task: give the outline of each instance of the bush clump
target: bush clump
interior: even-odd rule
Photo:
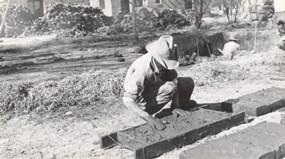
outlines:
[[[99,31],[100,33],[104,33],[108,35],[113,34],[127,33],[131,33],[133,31],[133,27],[132,22],[133,24],[133,18],[131,14],[127,12],[124,11],[124,12],[119,13],[115,19],[114,18],[114,23],[110,26],[100,28]],[[155,24],[157,20],[157,18],[154,13],[154,9],[152,10],[148,8],[142,7],[136,9],[136,21],[137,31],[140,32],[153,30]]]
[[[193,20],[193,14],[183,11],[179,12],[175,10],[164,10],[163,12],[159,13],[156,9],[152,9],[144,7],[141,7],[136,10],[136,28],[138,32],[151,31],[155,29],[164,29],[177,28],[181,28],[182,26],[191,25]],[[132,21],[133,17],[130,13],[122,12],[115,18],[115,21],[113,25],[109,27],[105,27],[101,28],[100,29],[101,32],[105,32],[108,34],[131,33],[133,29]]]
[[[156,27],[169,28],[175,27],[176,28],[181,28],[183,26],[187,25],[191,25],[191,23],[190,21],[185,18],[187,17],[185,17],[180,14],[175,10],[165,10],[161,13],[160,13],[158,17],[159,21],[156,25]]]
[[[6,19],[5,24],[5,30],[4,30],[6,38],[7,37],[15,37],[20,35],[24,33],[26,29],[31,27],[33,23],[34,18],[31,12],[26,8],[22,6],[16,5],[11,5],[8,10]],[[1,6],[0,10],[1,14],[1,18],[4,13],[6,7],[5,6]],[[0,19],[0,23],[1,21],[3,19]]]

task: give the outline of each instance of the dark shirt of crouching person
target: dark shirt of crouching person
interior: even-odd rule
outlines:
[[[284,20],[278,20],[278,21],[277,25],[280,37],[280,38],[277,45],[279,49],[280,49],[285,51],[285,24]]]
[[[180,108],[182,103],[184,107],[190,99],[190,97],[193,91],[194,85],[192,78],[177,78],[177,73],[175,69],[179,66],[177,50],[177,45],[174,44],[173,37],[169,35],[163,35],[157,40],[146,45],[147,53],[136,60],[133,63],[128,70],[124,83],[124,90],[123,101],[127,108],[149,123],[152,128],[159,130],[163,130],[165,126],[159,118],[159,114],[166,110],[171,111],[171,113],[177,116],[186,116],[187,113]]]
[[[285,34],[285,22],[282,20],[278,20],[277,25],[277,26],[280,36],[284,36]]]

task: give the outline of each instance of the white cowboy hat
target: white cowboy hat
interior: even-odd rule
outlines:
[[[240,39],[236,39],[235,36],[236,35],[231,34],[229,36],[229,40],[238,41]]]
[[[176,44],[173,43],[173,37],[169,35],[163,35],[157,40],[150,43],[146,45],[146,50],[163,66],[167,69],[169,69],[169,70],[177,68],[179,65]]]

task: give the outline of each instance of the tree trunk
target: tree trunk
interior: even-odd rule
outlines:
[[[201,20],[203,15],[203,0],[197,0],[196,2],[196,6],[197,8],[196,10],[199,12],[195,14],[197,14],[196,19],[196,27],[199,28],[200,28],[201,24]],[[201,5],[199,6],[197,6],[197,5]],[[199,7],[199,10],[198,8]]]
[[[236,4],[235,12],[234,19],[235,24],[237,21],[238,12],[240,8],[239,4]],[[238,1],[238,3],[239,3],[239,2]]]
[[[255,30],[254,39],[254,51],[257,52],[257,40],[258,26],[258,22],[255,26]]]
[[[0,27],[0,37],[5,37],[5,29],[4,31],[5,27],[5,23],[7,15],[8,9],[10,4],[10,0],[9,0],[6,5],[6,8],[3,15],[2,16],[2,21]]]
[[[233,0],[230,0],[229,10],[229,14],[230,22],[231,23],[233,19]]]
[[[135,12],[136,4],[136,0],[131,0],[132,8],[132,16],[133,18],[132,19],[133,31],[135,39],[136,40],[138,41],[139,40],[136,26],[136,10]]]
[[[252,16],[251,14],[252,6],[251,0],[248,0],[249,6],[248,5],[249,14],[250,20]]]

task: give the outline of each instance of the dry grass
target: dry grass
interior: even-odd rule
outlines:
[[[2,83],[0,86],[1,91],[0,96],[0,115],[3,115],[9,112],[20,114],[24,112],[28,112],[35,111],[37,112],[50,111],[54,110],[60,107],[81,106],[87,106],[95,104],[99,100],[103,97],[114,96],[118,97],[122,94],[123,88],[123,82],[126,70],[122,68],[122,70],[116,72],[109,70],[99,70],[81,74],[82,75],[75,75],[69,76],[60,81],[53,81],[45,82],[31,86],[20,85],[8,83]]]
[[[245,51],[235,59],[231,61],[222,59],[213,61],[206,61],[193,65],[189,70],[184,70],[180,71],[181,76],[188,76],[193,78],[197,86],[212,85],[218,82],[238,81],[248,79],[257,79],[261,77],[266,77],[271,75],[275,72],[279,70],[283,70],[285,66],[285,52],[276,48],[274,48],[266,52],[262,52],[254,54],[249,51]]]
[[[243,70],[239,68],[239,66],[231,64],[230,65],[221,63],[220,61],[212,61],[208,62],[208,61],[193,66],[191,69],[191,71],[184,73],[184,76],[189,76],[193,78],[195,82],[199,85],[203,85],[210,84],[217,81],[223,82],[221,81],[240,80],[246,77],[247,76],[243,71]]]
[[[35,111],[36,112],[42,112],[55,110],[60,107],[83,106],[96,105],[96,102],[106,97],[121,97],[123,90],[123,81],[126,73],[126,69],[122,69],[118,71],[106,70],[100,70],[92,71],[78,75],[69,76],[59,81],[53,81],[45,82],[31,86],[20,85],[8,83],[2,83],[0,86],[0,116],[5,114],[8,112],[19,113]],[[246,79],[257,79],[261,77],[267,77],[277,70],[283,69],[285,65],[285,55],[283,51],[277,50],[271,50],[271,51],[254,54],[245,51],[244,54],[232,61],[226,60],[206,61],[193,65],[191,68],[179,71],[180,76],[188,76],[193,78],[197,86],[212,85],[218,83],[240,81]]]

